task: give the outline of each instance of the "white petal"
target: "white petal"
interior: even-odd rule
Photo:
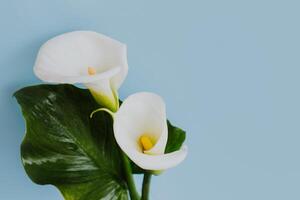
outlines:
[[[152,93],[143,92],[141,93],[137,93],[130,96],[125,100],[118,111],[115,115],[114,122],[114,132],[116,140],[119,145],[124,152],[131,158],[130,152],[134,151],[138,152],[142,152],[141,146],[139,140],[142,135],[147,134],[151,136],[154,141],[156,141],[156,144],[153,148],[153,153],[158,154],[164,153],[165,148],[167,141],[167,137],[168,133],[167,130],[166,117],[165,106],[164,102],[161,97],[157,95]],[[152,153],[150,149],[149,153]]]
[[[60,35],[49,40],[40,48],[34,68],[35,74],[41,79],[47,82],[64,83],[84,83],[91,82],[105,78],[109,78],[114,89],[116,90],[120,87],[126,76],[128,71],[126,45],[108,37],[98,33],[90,31],[75,31]],[[87,73],[87,67],[93,67],[97,70],[97,75],[89,76]]]
[[[184,160],[187,154],[187,146],[183,146],[180,150],[170,153],[159,155],[149,155],[145,154],[135,151],[130,152],[130,159],[136,164],[143,169],[156,171],[165,170],[176,166]]]
[[[153,147],[149,150],[143,152],[146,154],[153,155],[156,155],[163,154],[167,143],[168,137],[168,128],[166,120],[165,121],[165,122],[163,130],[160,136]]]

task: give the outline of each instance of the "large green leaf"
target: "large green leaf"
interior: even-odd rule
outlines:
[[[18,102],[21,106],[24,117],[26,121],[26,135],[21,146],[21,151],[22,161],[25,169],[30,178],[37,184],[51,184],[56,186],[62,193],[66,200],[98,200],[102,199],[115,200],[119,199],[123,200],[127,200],[127,187],[121,167],[120,154],[119,149],[113,137],[112,121],[109,115],[102,112],[98,114],[92,119],[89,118],[90,113],[94,110],[99,107],[87,90],[80,89],[70,85],[39,85],[21,89],[14,94]]]

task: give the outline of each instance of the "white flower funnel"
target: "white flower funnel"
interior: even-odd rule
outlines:
[[[170,153],[164,153],[168,137],[168,131],[165,104],[161,97],[152,93],[143,92],[141,93],[137,93],[130,96],[123,102],[119,110],[114,114],[114,132],[116,141],[120,147],[127,155],[130,159],[140,167],[147,170],[164,170],[176,166],[182,161],[183,161],[187,154],[187,147],[183,146],[180,150]]]
[[[80,83],[84,84],[90,90],[97,102],[113,111],[117,110],[119,105],[117,92],[127,75],[128,69],[126,47],[126,45],[108,37],[98,33],[90,31],[75,31],[60,35],[49,40],[40,48],[34,68],[34,71],[37,77],[44,81],[52,83],[67,83],[71,84]]]

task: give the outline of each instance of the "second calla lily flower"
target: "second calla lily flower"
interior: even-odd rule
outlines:
[[[120,42],[98,33],[90,31],[75,31],[60,35],[49,40],[40,48],[34,68],[34,72],[41,80],[52,83],[67,83],[71,84],[80,83],[84,84],[91,92],[97,102],[114,112],[118,109],[119,105],[118,94],[118,90],[126,77],[128,70],[126,46]]]
[[[123,102],[119,110],[114,115],[114,132],[116,141],[120,147],[127,155],[130,159],[140,167],[147,170],[164,170],[175,166],[185,159],[187,152],[187,147],[183,146],[180,150],[170,153],[164,154],[168,138],[168,131],[165,105],[163,99],[154,93],[142,92],[141,93],[137,93],[130,96]]]

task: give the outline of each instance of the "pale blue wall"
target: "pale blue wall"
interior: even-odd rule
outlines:
[[[154,0],[150,1],[134,0],[117,1],[87,0],[1,0],[0,5],[0,142],[1,159],[0,164],[0,199],[11,200],[25,199],[32,200],[53,200],[60,199],[59,193],[52,186],[39,186],[32,183],[25,174],[19,158],[19,146],[23,137],[24,125],[17,104],[10,94],[22,86],[41,83],[33,76],[32,68],[39,46],[46,40],[60,33],[80,29],[91,29],[111,36],[128,44],[130,73],[121,90],[122,99],[133,92],[146,90],[156,92],[163,96],[167,102],[168,116],[173,122],[186,129],[188,133],[189,157],[183,164],[154,179],[151,196],[156,200],[187,200],[191,199],[208,200],[300,200],[300,89],[300,11],[299,1],[254,0],[250,1],[232,0],[212,0],[208,1],[194,0],[179,1],[175,0]]]

